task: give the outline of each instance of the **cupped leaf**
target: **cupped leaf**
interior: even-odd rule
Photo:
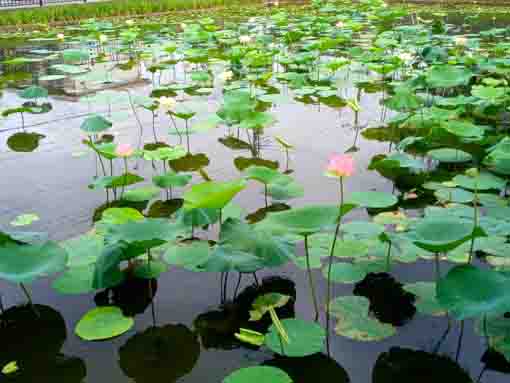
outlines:
[[[49,275],[63,270],[66,265],[68,257],[66,251],[55,242],[50,241],[40,244],[34,244],[30,245],[13,243],[4,243],[0,248],[0,277],[14,283],[30,283],[39,277]]]
[[[84,120],[80,127],[84,131],[89,134],[93,135],[107,130],[112,126],[112,123],[103,117],[99,115],[95,115],[89,117]]]
[[[243,180],[234,180],[236,181],[224,182],[218,182],[210,181],[195,185],[189,190],[184,193],[184,209],[188,210],[200,208],[204,208],[221,209],[231,201],[235,195],[245,188],[247,182]]]

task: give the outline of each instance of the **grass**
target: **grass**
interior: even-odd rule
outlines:
[[[40,8],[21,9],[9,10],[0,10],[0,25],[5,27],[12,26],[61,23],[77,21],[81,19],[131,16],[148,14],[169,12],[178,10],[195,9],[233,5],[249,1],[247,0],[115,0],[113,1],[83,4],[70,4]]]

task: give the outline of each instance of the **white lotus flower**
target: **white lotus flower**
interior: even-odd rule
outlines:
[[[108,37],[106,35],[102,34],[100,35],[99,36],[99,41],[100,43],[104,43],[108,41]]]
[[[135,24],[135,21],[131,19],[129,19],[125,21],[126,25],[131,26]]]
[[[65,39],[65,35],[62,33],[58,33],[56,37],[57,37],[58,40],[63,40]]]
[[[164,97],[159,98],[159,102],[160,108],[167,112],[173,109],[177,103],[175,99],[170,97],[162,96]]]
[[[243,35],[239,37],[239,39],[240,43],[245,44],[247,44],[251,42],[252,41],[252,37],[247,35]]]
[[[223,81],[227,81],[232,79],[234,74],[233,73],[232,71],[225,71],[219,75],[219,78]]]
[[[345,24],[343,23],[345,22],[339,21],[336,23],[336,27],[339,28],[343,28]]]

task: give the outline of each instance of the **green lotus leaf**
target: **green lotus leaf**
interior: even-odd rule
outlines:
[[[488,337],[489,346],[503,355],[510,364],[510,320],[509,320],[503,316],[490,316],[487,318],[476,321],[475,329],[480,336]]]
[[[478,138],[483,136],[485,131],[483,127],[476,125],[469,121],[465,120],[450,120],[441,123],[441,127],[450,133],[462,138]]]
[[[289,338],[289,342],[283,342],[280,338],[280,333],[273,324],[269,329],[265,337],[265,345],[274,352],[281,355],[291,357],[301,357],[321,352],[323,348],[326,335],[325,330],[317,323],[294,318],[280,320],[281,323],[287,333]]]
[[[150,186],[141,187],[134,189],[126,190],[122,197],[122,200],[135,202],[148,201],[159,196],[161,192],[159,188]]]
[[[265,265],[265,260],[250,253],[238,250],[229,246],[223,245],[225,246],[217,246],[212,252],[209,258],[203,265],[202,270],[210,272],[222,272],[235,271],[243,273],[252,273],[262,269]]]
[[[65,250],[56,243],[51,241],[48,241],[43,243],[28,245],[29,244],[5,243],[0,246],[0,278],[15,283],[30,283],[39,277],[49,275],[63,270],[66,265],[68,256]]]
[[[458,188],[443,188],[435,191],[434,196],[439,200],[443,202],[469,203],[473,201],[475,197],[474,193],[472,193],[466,190]]]
[[[244,170],[244,178],[255,180],[267,185],[281,178],[287,180],[292,181],[292,177],[281,173],[276,170],[263,166],[252,165]]]
[[[473,230],[473,225],[470,221],[456,219],[452,217],[423,218],[415,227],[415,232],[414,243],[419,247],[428,251],[435,252],[447,252],[454,249],[463,243],[475,237],[482,236],[482,233],[477,230]]]
[[[39,147],[39,141],[46,136],[36,133],[19,132],[15,133],[8,137],[7,141],[7,145],[12,151],[17,152],[23,152],[25,153],[32,152]]]
[[[331,281],[339,283],[345,283],[350,284],[358,282],[364,278],[367,274],[363,267],[358,266],[360,265],[343,262],[332,263],[331,272]],[[329,277],[328,276],[328,269],[326,266],[322,271],[325,278]]]
[[[492,189],[503,190],[506,184],[505,180],[499,177],[487,172],[482,172],[476,177],[472,177],[465,175],[458,175],[454,177],[452,181],[457,185],[463,188],[471,190],[488,190]]]
[[[204,241],[194,241],[188,244],[173,244],[167,248],[163,258],[168,264],[184,267],[186,269],[193,271],[200,271],[202,266],[206,263],[209,258],[211,250],[208,242]]]
[[[446,309],[454,315],[459,320],[491,314],[497,315],[510,311],[510,279],[493,270],[481,269],[471,265],[460,265],[451,269],[445,277],[440,280],[437,286],[437,298],[442,307]]]
[[[112,125],[112,123],[103,117],[99,115],[95,115],[86,118],[81,125],[80,128],[88,134],[96,134],[108,130]]]
[[[428,151],[427,155],[438,161],[445,163],[463,163],[467,162],[472,161],[472,155],[468,153],[458,149],[448,148],[442,148],[440,149],[436,149]]]
[[[19,93],[19,97],[26,99],[33,99],[44,98],[48,97],[48,93],[47,89],[44,88],[39,86],[30,86]]]
[[[270,309],[274,309],[282,307],[286,305],[291,298],[290,296],[278,293],[269,293],[257,297],[252,304],[252,310],[250,310],[250,320],[257,321],[261,319]]]
[[[95,264],[88,264],[84,265],[76,266],[67,270],[52,282],[52,288],[63,294],[86,294],[95,290],[94,285],[93,287]]]
[[[366,192],[354,192],[347,198],[348,202],[357,205],[361,207],[370,208],[386,208],[395,205],[398,201],[397,197],[389,193],[372,191]]]
[[[181,174],[173,172],[167,172],[167,173],[153,177],[152,180],[155,185],[160,188],[182,187],[187,185],[191,181],[192,175],[190,174]]]
[[[143,178],[135,174],[127,173],[117,176],[109,176],[99,177],[94,180],[88,187],[91,189],[107,189],[118,188],[124,186],[129,186],[140,182],[144,180]]]
[[[243,179],[227,182],[218,182],[210,181],[195,185],[189,190],[185,192],[183,196],[184,202],[184,209],[187,210],[202,208],[221,209],[231,201],[235,195],[245,188],[246,184]]]
[[[423,314],[428,315],[437,316],[441,316],[446,315],[447,311],[440,305],[436,297],[436,286],[434,282],[417,282],[404,285],[404,289],[409,292],[416,296],[416,300],[415,305],[418,311]]]
[[[31,224],[34,222],[39,221],[39,216],[35,214],[23,214],[18,216],[12,221],[9,223],[13,226],[26,226]]]
[[[240,369],[232,373],[223,380],[222,383],[259,383],[268,382],[275,383],[292,383],[291,378],[282,370],[278,368],[267,366],[254,366]]]
[[[327,229],[331,229],[336,224],[339,214],[339,208],[331,205],[314,205],[278,212],[272,212],[267,214],[266,218],[257,224],[258,227],[262,227],[274,233],[289,233],[303,235],[309,235]]]
[[[370,316],[369,301],[367,298],[359,296],[344,296],[334,299],[330,304],[331,314],[337,318],[338,320],[335,332],[339,335],[358,341],[378,341],[392,336],[396,334],[396,329],[392,326],[388,324],[382,323]]]
[[[168,270],[168,267],[162,262],[158,260],[153,260],[150,262],[147,261],[137,262],[133,271],[134,276],[144,279],[150,279],[157,278]]]
[[[348,234],[352,235],[356,235],[366,237],[370,237],[370,238],[379,236],[380,234],[384,232],[384,226],[380,224],[370,222],[360,221],[351,221],[341,226],[341,231]]]
[[[133,221],[139,221],[144,219],[144,215],[135,209],[127,207],[121,208],[109,208],[102,212],[101,221],[106,224],[122,224]]]
[[[107,306],[95,308],[87,312],[80,320],[77,324],[75,330],[76,335],[85,340],[90,341],[104,340],[113,338],[123,334],[131,329],[134,324],[134,318],[123,316],[121,309],[117,307]]]
[[[465,68],[458,67],[451,65],[441,65],[437,66],[433,66],[428,72],[426,76],[426,81],[429,86],[433,88],[446,88],[455,87],[463,85],[467,85],[473,74],[471,71]]]

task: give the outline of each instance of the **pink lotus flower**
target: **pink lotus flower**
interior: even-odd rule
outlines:
[[[119,144],[116,148],[115,153],[117,156],[122,157],[129,157],[134,154],[134,149],[132,148],[130,144]]]
[[[352,156],[346,155],[341,155],[335,154],[330,157],[329,162],[327,168],[326,175],[330,177],[347,177],[351,176],[354,172],[354,160]]]

